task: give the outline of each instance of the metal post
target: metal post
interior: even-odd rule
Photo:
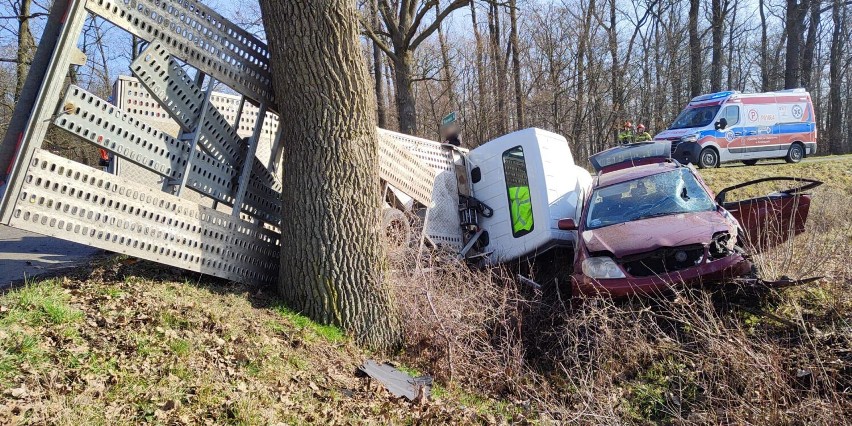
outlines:
[[[235,121],[233,125],[234,128],[238,131],[239,131],[239,127],[244,109],[245,101],[246,100],[244,96],[241,96],[239,106],[236,115]]]
[[[278,167],[281,155],[281,151],[282,147],[281,139],[283,130],[283,126],[281,125],[280,116],[279,117],[279,124],[274,137],[270,153],[270,157],[267,165],[267,169],[271,171],[273,175],[277,175],[279,171]]]
[[[172,193],[179,197],[188,180],[192,164],[202,131],[208,110],[212,107],[210,104],[210,99],[216,80],[211,77],[203,100],[201,113],[195,127],[190,144],[190,153],[187,159],[187,163],[185,167],[179,183],[175,184],[167,180],[166,183],[173,185]],[[204,76],[199,70],[199,74],[196,78],[196,83],[201,87]],[[182,132],[181,137],[186,136]]]
[[[233,216],[239,218],[240,213],[250,177],[256,154],[258,142],[262,129],[267,108],[266,104],[261,104],[259,108],[258,115],[253,131],[253,133],[249,140],[248,147],[242,166],[238,182],[239,182],[237,190],[234,195]]]
[[[49,14],[45,29],[11,119],[0,149],[0,223],[8,224],[22,180],[17,178],[19,174],[26,172],[34,150],[40,147],[50,123],[64,86],[64,81],[74,56],[78,50],[76,46],[87,14],[84,0],[54,1]]]

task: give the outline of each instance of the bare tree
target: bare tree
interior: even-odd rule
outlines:
[[[690,62],[690,96],[694,97],[701,94],[701,50],[700,37],[698,31],[699,0],[690,0],[689,19],[689,40]]]
[[[352,2],[344,0],[293,0],[289,1],[261,0],[263,20],[268,35],[275,92],[286,94],[280,97],[279,112],[288,119],[281,121],[284,141],[282,211],[281,241],[282,247],[279,290],[288,305],[320,322],[336,324],[353,334],[357,341],[378,348],[391,348],[399,342],[400,332],[389,291],[381,279],[382,256],[378,230],[380,195],[377,174],[378,162],[374,96],[370,89],[366,65],[358,41],[359,33],[357,13]]]
[[[517,4],[516,0],[510,0],[509,3],[511,27],[510,41],[512,50],[512,61],[516,114],[516,129],[524,128],[525,124],[524,98],[521,78],[521,65],[519,49],[518,23],[517,10]]]
[[[711,92],[717,92],[721,90],[722,74],[722,70],[724,65],[723,44],[723,39],[725,27],[725,22],[730,9],[730,0],[711,0],[711,18],[712,52],[710,79]]]
[[[833,26],[829,63],[829,94],[828,117],[828,136],[831,154],[840,154],[844,152],[843,128],[842,117],[843,113],[841,89],[842,79],[841,71],[842,65],[842,54],[844,50],[844,37],[843,33],[846,14],[846,8],[841,6],[841,0],[833,0],[832,20]]]
[[[376,0],[383,23],[379,28],[362,16],[362,24],[366,34],[390,59],[394,67],[396,104],[400,131],[415,135],[417,128],[417,117],[413,86],[413,76],[414,52],[427,38],[437,30],[442,21],[454,11],[468,4],[470,0],[452,0],[430,24],[421,30],[421,26],[426,16],[438,0],[421,1],[415,0],[402,0],[398,1]],[[386,43],[389,38],[390,44]]]
[[[33,17],[31,12],[32,0],[21,0],[18,4],[13,6],[18,22],[18,42],[16,60],[16,82],[14,99],[18,100],[24,85],[31,61],[35,52],[35,42],[30,27],[30,21]],[[14,6],[17,6],[16,10]]]

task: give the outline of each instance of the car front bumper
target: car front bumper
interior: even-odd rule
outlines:
[[[613,297],[621,297],[635,295],[646,295],[659,294],[673,286],[684,284],[689,285],[696,285],[704,283],[718,282],[747,275],[752,271],[752,263],[737,253],[724,258],[702,263],[696,266],[670,273],[647,277],[631,277],[612,279],[596,279],[588,277],[580,273],[575,273],[572,277],[574,295],[607,295]]]

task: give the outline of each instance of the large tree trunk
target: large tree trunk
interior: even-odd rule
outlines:
[[[17,101],[23,88],[35,50],[35,45],[33,36],[30,29],[31,7],[31,0],[22,0],[20,6],[18,17],[18,45],[16,59],[16,82],[14,98]]]
[[[511,28],[511,34],[510,38],[512,49],[512,56],[513,76],[516,110],[516,129],[521,129],[525,127],[524,97],[521,80],[521,64],[520,59],[516,0],[509,0]]]
[[[689,18],[688,29],[689,34],[690,64],[690,96],[694,97],[701,94],[701,48],[698,30],[698,19],[700,0],[690,0]]]
[[[485,111],[487,103],[486,80],[486,75],[484,53],[485,44],[483,40],[481,32],[479,31],[476,12],[476,7],[474,1],[470,0],[471,20],[476,46],[476,74],[478,95],[477,138],[475,145],[468,143],[468,146],[479,146],[486,140],[486,136],[490,128],[489,121],[489,115]]]
[[[842,69],[842,58],[844,37],[843,30],[843,21],[844,9],[841,5],[841,0],[833,0],[832,22],[834,27],[832,35],[829,64],[829,98],[828,121],[828,138],[831,154],[840,154],[844,153],[842,113],[842,98],[841,93],[842,77],[841,73]]]
[[[384,75],[384,66],[381,49],[375,41],[372,45],[375,92],[377,103],[376,110],[378,127],[387,128],[387,116],[385,94]],[[373,25],[377,27],[380,25],[378,7],[376,0],[371,0],[370,5],[370,11]]]
[[[445,83],[445,91],[446,91],[449,103],[449,111],[445,111],[448,112],[455,111],[459,105],[457,101],[455,93],[454,76],[453,70],[449,54],[449,48],[441,25],[440,24],[437,31],[442,62],[442,72]],[[436,20],[440,13],[440,8],[438,4],[436,4]]]
[[[409,50],[397,49],[394,64],[394,71],[396,82],[396,103],[400,132],[412,135],[415,135],[417,131],[417,120],[412,78],[413,52]]]
[[[583,111],[587,108],[585,96],[586,88],[586,64],[585,59],[590,41],[591,24],[592,18],[596,12],[595,0],[589,0],[589,4],[584,12],[583,19],[583,25],[579,32],[579,36],[577,52],[576,81],[576,97],[577,101],[574,105],[574,116],[572,125],[575,130],[566,135],[572,143],[572,147],[576,147],[583,151],[587,151],[589,148],[586,143],[580,143],[578,139],[578,130],[583,130]],[[554,90],[553,99],[554,121],[558,120],[558,104],[559,98],[558,94]],[[553,77],[554,81],[558,81],[558,78]],[[582,153],[578,152],[576,155],[580,156]],[[554,128],[558,128],[555,124]],[[553,60],[551,57],[551,64]]]
[[[711,5],[711,13],[712,17],[711,28],[712,48],[711,71],[710,76],[711,92],[717,92],[721,91],[721,87],[723,63],[722,42],[723,38],[727,4],[723,4],[721,0],[712,0]]]
[[[796,0],[787,0],[786,20],[785,26],[787,37],[787,41],[785,61],[785,81],[784,85],[785,89],[798,88],[801,84],[801,44],[803,32],[804,21],[810,0],[804,0],[800,3]]]
[[[507,81],[505,61],[501,51],[501,33],[499,3],[495,0],[490,1],[489,16],[489,29],[491,44],[491,50],[493,66],[493,72],[495,84],[497,116],[498,120],[496,130],[499,135],[507,134],[507,127],[508,117],[506,105],[506,101]]]
[[[821,14],[820,9],[822,6],[820,1],[812,1],[810,7],[810,18],[802,58],[801,82],[803,87],[812,90],[811,82],[813,75],[814,54],[816,47],[817,32],[821,18]]]
[[[260,0],[263,20],[269,41],[274,85],[279,104],[284,144],[281,241],[282,247],[279,290],[286,304],[320,322],[335,324],[350,332],[358,342],[377,348],[392,348],[400,341],[400,329],[391,302],[391,296],[381,277],[382,256],[378,222],[380,205],[374,94],[370,90],[366,64],[359,46],[358,22],[354,2],[343,0],[316,1],[310,0]]]
[[[622,112],[624,109],[624,96],[622,76],[619,65],[617,22],[616,11],[616,0],[610,0],[609,5],[609,25],[607,29],[608,33],[608,43],[610,58],[612,62],[611,73],[610,77],[613,97],[613,113],[616,125],[612,129],[612,134],[615,138],[622,125],[622,119],[630,117],[622,117]],[[600,151],[604,146],[595,146],[594,151]]]
[[[770,77],[768,53],[768,37],[767,33],[768,31],[764,6],[764,0],[759,0],[758,7],[761,23],[761,49],[760,53],[761,75],[761,91],[766,92],[770,91]]]
[[[735,48],[734,43],[737,13],[738,5],[738,1],[734,0],[733,6],[731,8],[732,13],[731,17],[730,28],[728,39],[727,71],[727,89],[730,90],[738,88],[734,80],[735,71],[733,66],[734,62],[734,50]],[[742,73],[742,67],[737,67],[737,74]]]

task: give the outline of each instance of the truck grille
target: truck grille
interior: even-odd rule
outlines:
[[[681,270],[700,264],[704,257],[705,251],[703,245],[691,245],[678,247],[664,248],[623,258],[619,262],[627,273],[635,277],[645,277],[664,274]]]

